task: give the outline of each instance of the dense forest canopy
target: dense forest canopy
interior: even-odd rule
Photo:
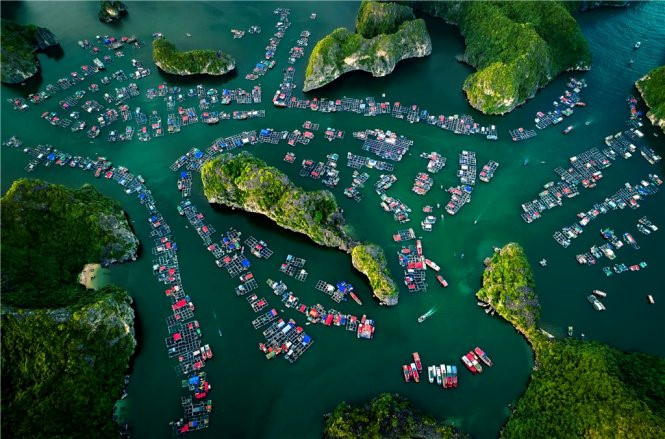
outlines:
[[[153,59],[159,68],[168,73],[183,75],[201,74],[220,75],[227,73],[235,68],[235,59],[231,56],[219,50],[201,50],[179,51],[174,44],[163,38],[158,38],[153,41]]]
[[[2,358],[2,411],[1,424],[3,436],[21,438],[88,438],[92,435],[103,438],[118,437],[118,429],[112,419],[113,407],[123,385],[123,376],[136,343],[134,336],[134,313],[128,293],[119,287],[107,286],[98,290],[86,290],[77,283],[77,275],[86,263],[129,258],[135,254],[138,244],[119,205],[105,197],[88,184],[75,190],[37,180],[16,180],[1,200],[2,312],[1,354]]]
[[[79,189],[71,189],[37,180],[20,179],[14,182],[1,201],[1,215],[2,298],[4,304],[22,307],[52,307],[67,306],[79,300],[87,300],[87,293],[75,281],[86,263],[126,259],[134,255],[139,244],[131,232],[124,213],[118,204],[103,196],[93,186],[85,185]]]
[[[660,126],[665,133],[665,66],[661,66],[652,70],[639,80],[636,84],[644,100],[649,108],[647,115],[654,125]]]
[[[364,439],[383,438],[387,439],[398,438],[458,439],[463,439],[469,437],[460,432],[453,426],[439,421],[422,413],[409,401],[400,395],[384,393],[376,397],[369,402],[361,406],[352,406],[344,402],[340,403],[331,414],[327,416],[323,433],[324,439]]]
[[[523,249],[511,242],[495,253],[488,261],[483,277],[482,287],[476,297],[492,304],[498,313],[522,332],[534,349],[537,368],[524,394],[517,402],[514,410],[501,433],[501,437],[510,439],[567,437],[602,438],[614,437],[635,438],[665,438],[665,359],[643,353],[626,353],[597,342],[589,342],[572,339],[550,340],[541,333],[537,326],[540,309],[530,266]]]

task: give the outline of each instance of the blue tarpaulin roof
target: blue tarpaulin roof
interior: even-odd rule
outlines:
[[[186,178],[188,177],[188,173],[186,171],[182,171],[181,174],[181,178]]]
[[[203,154],[202,151],[198,150],[200,151],[196,151],[195,156],[197,158],[201,158]]]

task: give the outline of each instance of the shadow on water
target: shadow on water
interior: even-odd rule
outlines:
[[[37,51],[39,52],[37,53],[42,53],[46,55],[46,56],[55,60],[59,60],[64,57],[65,52],[64,51],[62,47],[58,44],[59,45],[49,47],[45,49]]]
[[[316,249],[317,252],[323,252],[328,254],[321,254],[321,261],[325,260],[328,255],[333,256],[341,255],[345,252],[336,248],[328,247],[316,244],[308,238],[304,238],[302,234],[283,228],[276,228],[275,223],[263,215],[253,214],[249,213],[222,205],[209,203],[209,205],[216,214],[227,216],[229,220],[245,219],[250,227],[247,229],[257,231],[264,231],[267,233],[275,233],[275,229],[282,238],[292,242],[305,243],[309,246]],[[366,291],[371,291],[371,287],[367,278],[358,271],[359,279],[362,283],[362,289]],[[351,256],[349,253],[346,257],[348,265],[354,270],[351,263]],[[379,303],[378,299],[372,294],[372,299]]]
[[[2,8],[0,8],[0,16],[2,19],[15,20],[24,2],[20,1],[8,1],[2,3]]]

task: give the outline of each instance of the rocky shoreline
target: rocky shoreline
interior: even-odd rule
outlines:
[[[202,50],[180,51],[171,43],[162,38],[158,38],[153,43],[153,59],[156,66],[161,70],[167,73],[181,76],[200,75],[222,76],[228,73],[235,69],[235,58],[218,50]]]
[[[328,191],[306,191],[294,185],[284,173],[246,152],[235,155],[224,154],[213,160],[206,163],[201,170],[204,193],[210,203],[223,205],[232,208],[263,215],[275,222],[278,226],[307,236],[319,245],[336,248],[351,254],[353,266],[367,276],[372,287],[374,295],[386,305],[397,305],[398,290],[387,269],[383,252],[380,247],[372,244],[361,244],[354,240],[346,230],[344,217],[337,205],[334,195]]]
[[[319,88],[333,81],[345,73],[358,70],[370,73],[375,77],[382,77],[391,73],[399,62],[406,59],[424,57],[430,55],[432,50],[431,41],[424,20],[412,20],[404,23],[395,34],[387,35],[380,35],[370,39],[362,39],[357,50],[349,54],[343,54],[342,47],[348,39],[356,39],[356,35],[342,28],[336,30],[318,43],[314,50],[309,62],[303,88],[305,92]]]
[[[59,42],[53,33],[47,29],[31,25],[21,25],[2,19],[1,56],[2,60],[1,67],[1,82],[8,84],[19,84],[38,74],[40,69],[39,62],[35,53],[59,46]]]
[[[101,0],[100,3],[100,9],[98,15],[99,20],[105,23],[112,23],[117,21],[126,16],[128,13],[126,6],[122,1],[116,1]]]
[[[665,65],[652,70],[635,82],[635,86],[649,109],[646,115],[654,127],[659,127],[665,134],[665,90],[662,89],[665,87]]]

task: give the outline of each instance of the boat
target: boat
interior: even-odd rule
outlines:
[[[444,288],[448,286],[448,284],[446,280],[444,279],[442,275],[437,275],[436,278],[437,280]]]
[[[606,309],[604,305],[593,295],[589,295],[587,298],[592,305],[593,305],[594,309],[598,311],[602,311]]]
[[[441,364],[440,366],[441,374],[441,384],[443,388],[447,388],[448,386],[447,366],[445,364]]]
[[[572,337],[573,335],[573,326],[568,326],[568,336]]]
[[[419,374],[417,369],[415,363],[411,363],[410,365],[411,369],[411,373],[416,383],[419,383]]]
[[[478,357],[479,356],[483,363],[484,363],[488,366],[491,367],[493,363],[492,362],[491,360],[483,350],[478,347],[474,348],[475,355],[476,353]]]
[[[425,264],[432,269],[437,272],[441,271],[439,265],[432,261],[428,259],[425,259]]]
[[[422,371],[422,364],[418,353],[416,352],[415,351],[412,355],[418,371]]]
[[[436,377],[436,373],[435,366],[429,366],[428,369],[428,374],[429,382],[432,383],[433,383]]]
[[[470,351],[467,355],[467,356],[472,363],[475,368],[478,372],[478,373],[482,373],[483,369],[478,357],[473,351]]]
[[[418,318],[418,322],[421,323],[427,319],[429,317],[436,311],[435,308],[431,308],[431,309],[426,312],[426,313],[422,315]]]
[[[353,300],[359,305],[362,305],[362,303],[360,299],[358,297],[354,292],[351,292],[350,295]]]
[[[403,372],[404,378],[407,383],[410,381],[410,377],[411,373],[409,368],[407,365],[403,365]]]
[[[563,134],[567,134],[575,128],[573,126],[569,126],[561,132],[563,132]]]
[[[475,374],[477,371],[473,364],[466,355],[463,355],[461,358],[462,361],[469,371],[470,371]]]
[[[648,296],[647,294],[647,299],[649,304],[654,304],[655,302],[653,297],[650,293]]]
[[[417,252],[418,256],[422,256],[422,244],[420,240],[417,240],[416,243]]]
[[[447,386],[448,388],[452,388],[453,386],[453,378],[452,365],[447,365]]]
[[[539,263],[542,267],[545,267],[547,264],[547,260],[543,258]]]
[[[437,385],[441,385],[442,383],[442,379],[441,368],[438,366],[434,366],[435,368],[436,377]]]
[[[591,291],[597,296],[602,297],[606,297],[607,295],[606,293],[600,290],[593,289],[595,290]]]
[[[456,365],[452,365],[452,369],[453,377],[452,376],[453,383],[453,387],[457,387],[458,384],[457,369]]]
[[[634,46],[634,49],[637,49],[641,46],[641,42],[639,41],[637,41]]]

